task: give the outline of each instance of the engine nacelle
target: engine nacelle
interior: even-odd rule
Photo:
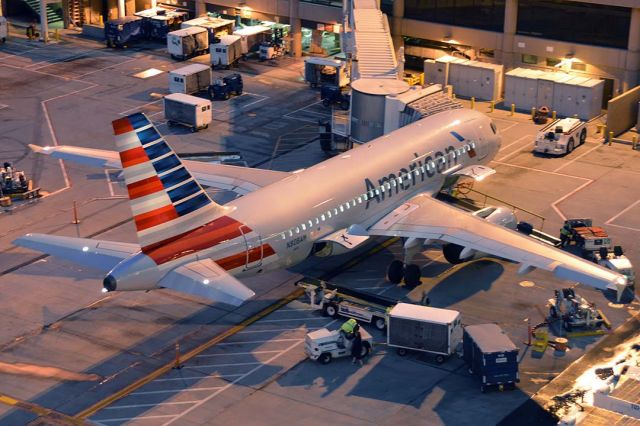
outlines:
[[[157,264],[149,257],[143,253],[140,252],[122,261],[111,270],[103,280],[103,286],[106,291],[121,291],[148,290],[157,288],[158,281],[162,278],[163,274],[159,269]]]
[[[512,211],[503,207],[487,207],[473,213],[473,215],[484,219],[494,224],[515,230],[517,225],[517,219]],[[450,264],[457,264],[486,256],[488,254],[470,249],[465,249],[465,247],[451,243],[443,244],[442,250],[445,258]]]

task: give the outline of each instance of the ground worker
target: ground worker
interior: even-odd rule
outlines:
[[[568,223],[564,223],[566,224],[561,228],[560,233],[561,246],[564,247],[569,243],[571,236],[571,227]]]
[[[354,333],[358,330],[359,326],[356,320],[352,318],[343,323],[340,330],[345,336],[349,340],[354,337]]]

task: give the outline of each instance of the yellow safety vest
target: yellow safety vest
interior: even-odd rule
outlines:
[[[349,334],[353,333],[356,325],[357,325],[357,321],[354,319],[350,319],[346,321],[346,322],[342,324],[341,329],[343,331],[348,334]]]

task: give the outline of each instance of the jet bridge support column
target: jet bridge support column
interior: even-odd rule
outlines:
[[[394,48],[397,52],[400,47],[404,46],[402,35],[402,22],[404,18],[405,9],[404,0],[394,0],[393,3],[392,32],[392,37]]]
[[[301,20],[299,17],[299,0],[290,0],[290,10],[289,17],[290,15],[291,35],[291,50],[294,57],[302,57],[302,45]]]
[[[39,0],[40,8],[40,22],[41,28],[40,35],[40,39],[45,43],[49,42],[48,35],[48,31],[47,8],[47,4],[46,0]]]

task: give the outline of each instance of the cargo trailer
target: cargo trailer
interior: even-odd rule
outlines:
[[[207,53],[209,48],[209,39],[208,32],[206,29],[199,27],[192,27],[169,32],[167,35],[167,49],[172,58],[182,60],[192,57],[202,55]]]
[[[143,25],[143,19],[136,16],[127,16],[122,18],[112,19],[107,21],[104,27],[106,44],[107,47],[114,47],[121,48],[125,47],[130,43],[140,40],[144,38]]]
[[[174,93],[164,97],[164,109],[165,117],[169,126],[176,124],[183,125],[189,127],[192,132],[207,128],[212,119],[211,102],[210,100],[180,93]]]
[[[305,59],[305,81],[313,88],[324,85],[332,85],[340,87],[346,87],[350,82],[348,67],[345,62],[338,59],[314,57],[309,57]]]
[[[462,332],[461,316],[458,311],[435,308],[425,306],[403,303],[399,303],[388,312],[387,343],[389,347],[395,347],[400,355],[404,355],[409,351],[418,351],[433,354],[438,363],[444,362],[446,358],[454,353],[462,341]]]
[[[518,362],[518,354],[519,350],[499,326],[495,324],[482,324],[464,327],[463,358],[469,367],[471,372],[481,378],[481,391],[484,392],[492,387],[503,389],[508,388],[512,390],[519,381]]]
[[[262,42],[267,41],[272,29],[266,26],[257,25],[255,26],[247,26],[235,30],[233,34],[241,37],[242,54],[246,55],[251,53],[258,52]]]
[[[186,21],[181,24],[181,28],[201,27],[207,30],[209,34],[209,39],[211,43],[214,39],[214,38],[232,34],[235,28],[235,21],[227,19],[217,18],[205,16]]]
[[[212,74],[209,66],[202,64],[194,64],[179,68],[169,72],[169,89],[170,93],[178,93],[191,94],[206,90],[208,89],[212,81]]]
[[[143,31],[146,38],[151,39],[164,40],[169,32],[180,29],[181,23],[188,19],[188,12],[183,10],[160,6],[156,7],[144,10],[134,13],[134,15],[143,18]]]
[[[242,57],[242,52],[241,37],[236,35],[225,35],[214,40],[210,46],[210,54],[211,68],[222,67],[228,69]]]

